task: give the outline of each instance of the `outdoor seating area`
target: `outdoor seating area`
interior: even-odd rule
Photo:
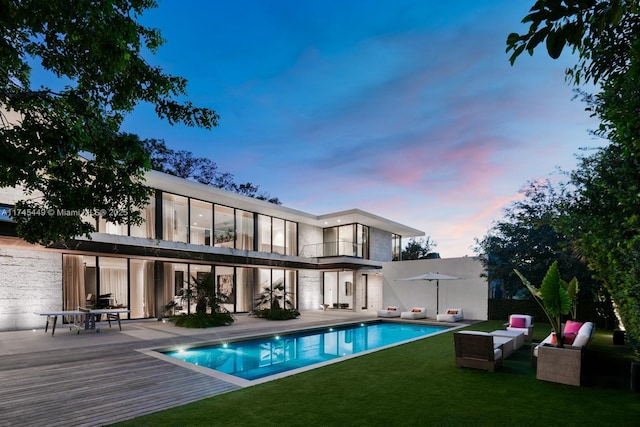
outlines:
[[[425,307],[414,307],[409,311],[405,312],[401,312],[401,318],[404,319],[414,320],[417,319],[426,319],[427,316]]]

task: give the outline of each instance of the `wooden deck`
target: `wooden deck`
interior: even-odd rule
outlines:
[[[218,331],[193,335],[175,335],[169,338],[153,339],[131,339],[124,331],[145,328],[131,324],[123,325],[123,333],[115,331],[84,336],[92,344],[79,346],[84,332],[80,336],[60,328],[55,337],[40,332],[34,333],[33,351],[0,355],[0,426],[100,426],[163,410],[238,389],[238,385],[141,353],[140,349],[157,348],[180,344],[207,341],[274,332],[275,323],[261,321],[267,327],[238,329],[231,327]],[[335,319],[307,322],[302,326],[309,327],[345,320]],[[48,348],[51,342],[58,344],[64,339],[74,347]],[[296,327],[296,322],[279,323],[277,329],[291,329]],[[100,343],[118,337],[122,342]]]
[[[0,357],[0,385],[0,426],[98,426],[132,418],[191,402],[239,388],[235,385],[143,354],[134,350],[136,346],[131,344],[98,346],[87,348],[63,350]]]

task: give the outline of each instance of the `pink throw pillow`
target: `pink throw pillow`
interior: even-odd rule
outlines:
[[[396,311],[396,308],[394,307],[388,307],[387,310],[390,311]]]
[[[582,322],[577,322],[570,320],[568,320],[565,325],[564,332],[563,330],[563,335],[572,334],[577,334],[583,324]]]
[[[526,318],[522,317],[512,317],[510,326],[516,328],[526,328]]]
[[[453,315],[457,315],[458,313],[458,311],[456,310],[448,310],[446,314]]]
[[[418,313],[422,312],[421,311],[420,309],[412,309],[411,312]]]

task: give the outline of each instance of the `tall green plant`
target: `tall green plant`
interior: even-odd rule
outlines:
[[[575,314],[575,296],[578,289],[577,278],[571,280],[572,285],[561,279],[559,274],[557,260],[549,268],[539,289],[534,286],[517,270],[514,270],[519,277],[546,314],[553,330],[556,334],[557,344],[558,347],[563,347],[563,340],[561,327],[562,321],[562,316],[570,313],[573,305],[573,311]],[[570,291],[573,296],[570,296]]]

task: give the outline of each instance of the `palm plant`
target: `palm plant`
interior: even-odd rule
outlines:
[[[561,328],[563,315],[571,314],[575,317],[576,307],[576,295],[578,291],[578,281],[575,277],[568,283],[560,278],[557,260],[549,268],[539,289],[534,286],[518,271],[514,270],[529,291],[545,313],[553,330],[556,334],[557,346],[563,348],[563,340]]]

